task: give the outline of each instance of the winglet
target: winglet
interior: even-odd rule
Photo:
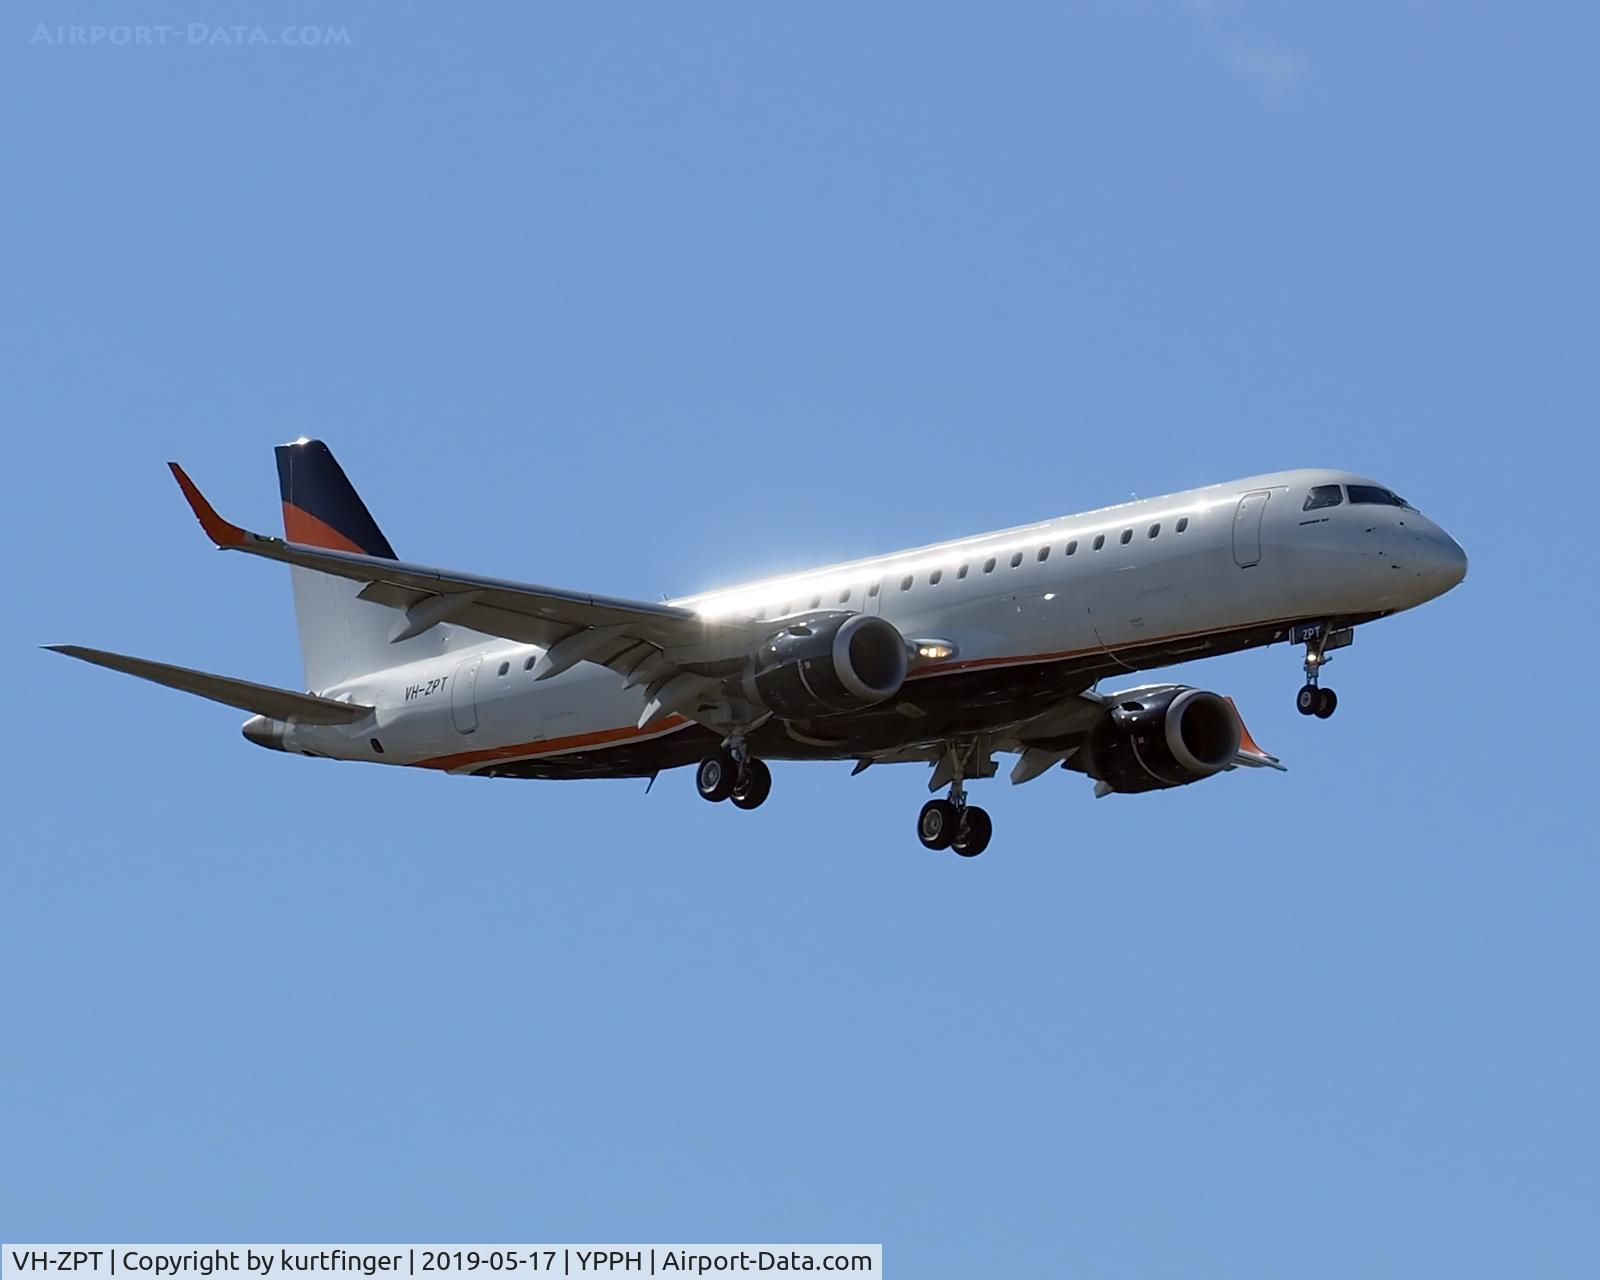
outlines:
[[[207,536],[220,548],[235,547],[243,544],[246,539],[246,531],[221,518],[180,466],[174,462],[169,462],[169,466],[179,486]]]
[[[1280,771],[1288,771],[1279,758],[1265,751],[1254,739],[1238,710],[1233,698],[1227,696],[1226,700],[1234,711],[1240,730],[1240,757],[1252,765],[1274,768]]]

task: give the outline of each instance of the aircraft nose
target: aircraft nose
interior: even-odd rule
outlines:
[[[1425,574],[1430,586],[1442,593],[1459,584],[1466,576],[1468,561],[1465,551],[1455,540],[1441,530],[1437,530],[1424,544],[1422,557],[1426,566]]]

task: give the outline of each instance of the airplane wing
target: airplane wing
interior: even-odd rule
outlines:
[[[488,635],[546,647],[535,678],[550,678],[583,660],[605,665],[654,690],[644,723],[687,706],[721,674],[717,667],[742,657],[761,636],[754,619],[735,617],[705,619],[693,611],[669,605],[620,599],[450,571],[375,556],[311,546],[250,532],[221,518],[178,464],[168,464],[204,531],[217,546],[364,583],[361,598],[405,612],[390,640],[402,641],[445,621]],[[679,676],[674,690],[663,699],[666,683]]]
[[[75,645],[45,645],[48,650],[277,720],[296,719],[302,723],[324,725],[355,722],[374,712],[371,706],[333,700],[181,667]]]

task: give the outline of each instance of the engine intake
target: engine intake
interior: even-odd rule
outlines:
[[[881,617],[838,611],[827,611],[799,616],[761,644],[753,673],[746,678],[746,694],[783,718],[804,719],[844,713],[884,701],[898,693],[906,677],[908,662],[907,644],[898,629]]]
[[[1090,733],[1086,747],[1088,771],[1118,792],[1133,793],[1186,785],[1215,774],[1232,762],[1241,746],[1241,725],[1233,705],[1216,693],[1179,685],[1132,691],[1102,716]]]

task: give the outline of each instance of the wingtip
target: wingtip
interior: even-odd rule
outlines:
[[[1283,765],[1280,758],[1262,748],[1257,742],[1244,722],[1234,699],[1230,696],[1226,698],[1238,721],[1240,732],[1240,754],[1250,756],[1257,764],[1287,773],[1287,767]]]
[[[238,546],[245,541],[245,531],[220,517],[179,464],[170,460],[167,464],[206,535],[219,547]]]
[[[43,650],[56,653],[84,661],[93,663],[101,651],[74,644],[45,644],[38,646]]]
[[[1234,698],[1225,694],[1224,699],[1233,711],[1240,729],[1241,747],[1246,750],[1259,754],[1266,754],[1259,746],[1254,739],[1245,723]]]

